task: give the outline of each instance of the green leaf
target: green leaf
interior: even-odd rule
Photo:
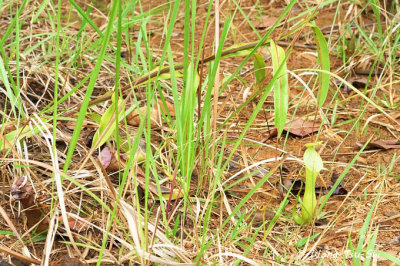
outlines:
[[[305,237],[300,239],[296,242],[295,247],[298,249],[302,248],[307,242],[312,240],[319,236],[322,233],[320,232],[319,232],[315,234],[314,235]]]
[[[288,108],[288,96],[289,92],[288,81],[287,68],[285,58],[286,58],[284,49],[281,47],[276,45],[272,39],[269,44],[271,45],[270,49],[273,66],[273,76],[277,75],[278,77],[274,83],[274,97],[275,125],[278,130],[278,139],[283,131],[286,121],[287,112]]]
[[[256,53],[254,55],[254,64],[255,76],[257,85],[258,85],[264,80],[266,73],[265,69],[266,65],[262,56]]]
[[[315,42],[316,40],[318,55],[318,60],[320,65],[322,69],[329,72],[330,70],[330,66],[329,51],[327,43],[321,31],[317,26],[313,26],[313,31]],[[321,108],[325,101],[329,90],[329,85],[330,75],[326,73],[320,72],[319,75],[319,87],[317,99],[318,101],[318,108]]]
[[[99,147],[107,141],[111,136],[116,128],[115,117],[115,112],[118,107],[118,116],[120,121],[124,118],[125,108],[125,102],[121,99],[123,98],[119,98],[117,106],[114,101],[101,118],[100,124],[99,127],[94,136],[92,144],[92,148],[97,148]]]

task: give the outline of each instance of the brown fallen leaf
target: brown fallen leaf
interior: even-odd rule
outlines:
[[[20,201],[22,205],[25,210],[24,212],[25,214],[28,227],[31,227],[37,224],[41,220],[43,215],[40,207],[35,204],[35,194],[31,184],[29,181],[27,176],[22,176],[14,182],[11,188],[11,194],[13,198]],[[48,222],[45,218],[42,222],[40,222],[37,228],[38,232],[45,230],[48,226]]]
[[[127,123],[132,126],[139,126],[141,121],[140,114],[145,117],[145,115],[147,111],[147,107],[145,106],[138,109],[136,109],[129,114],[127,115],[126,120],[127,118]],[[158,109],[151,108],[150,110],[150,114],[151,126],[154,127],[161,125],[161,123],[158,111],[156,110]]]
[[[271,27],[277,20],[277,18],[275,17],[270,17],[264,16],[266,17],[263,17],[262,21],[258,23],[255,23],[255,28],[261,30]]]
[[[158,100],[154,105],[154,107],[150,108],[150,114],[151,126],[153,127],[157,127],[161,125],[162,123],[161,118],[161,114],[167,115],[168,113],[172,116],[175,116],[175,113],[174,106],[168,102],[165,102],[165,107],[161,100]],[[145,117],[147,110],[147,106],[143,106],[142,108],[136,109],[126,116],[128,125],[136,126],[139,126],[141,121],[140,114]]]
[[[175,116],[175,110],[173,104],[172,104],[167,101],[165,101],[165,104],[167,108],[166,110],[165,107],[161,99],[158,100],[158,104],[159,105],[155,104],[155,108],[158,109],[158,105],[160,106],[160,110],[161,110],[163,114],[167,115],[168,113],[169,111],[169,113],[171,116]],[[168,108],[168,112],[167,111]]]
[[[68,222],[70,229],[78,233],[85,231],[88,229],[89,229],[89,224],[82,221],[74,218],[72,217],[68,217]],[[63,222],[63,218],[61,215],[58,219],[58,220],[61,224]],[[85,220],[89,222],[90,220],[90,218],[82,218]]]
[[[288,132],[293,135],[300,137],[304,137],[318,131],[320,127],[321,126],[317,123],[312,121],[306,120],[301,119],[301,117],[287,123],[286,124],[283,130],[286,132]],[[277,129],[275,128],[274,127],[263,141],[265,141],[273,137],[277,136]]]
[[[377,140],[379,141],[375,141],[368,143],[365,149],[382,149],[386,150],[391,149],[399,149],[400,147],[400,141],[394,140]],[[356,142],[356,145],[361,148],[362,147],[364,146],[366,142]]]
[[[319,127],[318,123],[312,121],[300,119],[296,119],[291,122],[286,123],[284,130],[287,131],[292,134],[300,137],[304,137],[318,131]]]
[[[256,211],[246,214],[244,219],[247,221],[252,223],[254,227],[255,226],[260,226],[264,223],[272,220],[275,215],[273,212],[266,210],[257,209]]]

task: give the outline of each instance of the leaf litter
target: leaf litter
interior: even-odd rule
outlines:
[[[140,217],[136,211],[136,208],[147,208],[150,206],[133,206],[129,196],[132,190],[131,186],[124,195],[123,201],[119,206],[119,211],[125,218],[120,219],[128,226],[124,228],[116,226],[109,232],[112,236],[111,244],[107,248],[111,255],[103,260],[108,262],[141,263],[143,258],[149,258],[155,262],[162,264],[171,264],[179,262],[184,262],[189,264],[195,259],[196,255],[194,251],[198,251],[197,242],[191,240],[199,236],[199,229],[204,224],[196,222],[188,226],[189,223],[185,220],[179,221],[175,215],[171,217],[179,223],[177,227],[181,233],[180,238],[171,238],[165,230],[164,224],[158,222],[158,216],[153,214],[145,218],[150,218],[149,229],[149,235],[142,239],[140,236],[140,228],[147,226],[144,222],[144,217]],[[332,219],[332,222],[326,230],[335,232],[345,230],[343,239],[341,236],[334,236],[329,242],[317,242],[321,239],[326,240],[323,236],[310,242],[309,250],[313,245],[320,250],[324,250],[328,245],[332,252],[340,252],[345,246],[345,241],[349,236],[354,237],[354,232],[358,232],[360,225],[360,219],[357,217],[364,217],[367,211],[370,200],[369,196],[376,193],[376,185],[379,181],[374,173],[368,172],[368,178],[364,179],[361,184],[356,183],[362,178],[355,173],[359,172],[366,173],[362,167],[358,166],[354,166],[342,182],[346,182],[343,187],[352,187],[352,194],[348,197],[344,203],[347,208],[340,208],[340,219],[336,220]],[[279,218],[275,223],[271,222],[272,228],[269,235],[264,237],[262,228],[259,235],[254,234],[255,240],[246,244],[249,249],[248,257],[260,258],[263,262],[267,261],[276,263],[276,258],[281,258],[281,253],[288,254],[286,263],[294,263],[299,262],[304,257],[298,258],[299,252],[306,252],[298,249],[293,256],[294,245],[290,243],[297,243],[296,239],[309,235],[311,230],[319,231],[319,228],[301,228],[295,233],[289,229],[287,236],[283,236],[281,232],[293,227],[293,224],[284,217],[283,219]],[[220,242],[227,246],[213,243],[210,249],[205,251],[204,262],[211,262],[206,260],[213,255],[221,252],[220,260],[227,264],[234,263],[236,259],[231,260],[225,254],[236,252],[235,255],[242,254],[247,249],[237,245],[242,239],[249,239],[249,232],[256,232],[254,225],[264,224],[266,220],[272,220],[280,203],[277,199],[279,198],[279,194],[270,193],[268,197],[267,184],[259,189],[257,193],[246,202],[240,213],[246,210],[258,210],[253,213],[255,221],[248,231],[242,229],[247,223],[230,224],[231,228],[239,228],[238,234],[240,241],[228,238],[227,242]],[[292,154],[293,158],[297,157],[301,157],[301,148],[304,142],[308,141],[314,137],[313,134],[319,130],[321,123],[308,120],[299,122],[297,117],[292,123],[291,127],[285,125],[285,131],[299,138],[289,138],[287,145],[283,147],[280,141],[274,142],[274,148],[272,148],[262,144],[254,156],[250,156],[244,152],[243,154],[235,154],[234,158],[238,158],[242,156],[248,156],[249,166],[257,160],[268,158],[276,155],[280,149]],[[323,129],[319,138],[327,142],[326,148],[322,155],[327,162],[331,161],[341,167],[350,161],[353,152],[356,139],[353,134],[346,140],[342,143],[326,135]],[[80,182],[84,188],[100,197],[102,201],[109,203],[113,203],[111,198],[105,190],[114,190],[114,187],[104,188],[104,184],[103,180],[97,178],[98,174],[89,162],[79,174],[76,169],[72,169],[67,173]],[[88,213],[99,210],[100,215],[104,208],[91,205],[93,199],[84,193],[81,187],[76,187],[64,179],[63,185],[66,189],[68,208],[73,213],[80,213],[84,211]],[[86,241],[87,231],[97,232],[88,239],[95,245],[101,244],[105,226],[108,219],[106,215],[95,217],[87,218],[88,227],[84,228],[80,231],[82,241]],[[112,145],[112,141],[110,141],[100,147],[100,158],[97,152],[96,155],[103,166],[111,175],[116,172],[121,171],[120,167],[109,168],[113,161],[120,162],[126,161],[125,157],[117,158]],[[346,101],[339,100],[338,107],[338,122],[344,125],[339,127],[335,124],[329,130],[341,138],[345,136],[346,131],[351,129],[346,124],[346,117],[353,117],[358,114],[356,108],[349,109],[348,113],[341,108],[348,107]],[[150,110],[150,116],[152,123],[152,134],[167,139],[160,125],[165,122],[162,117],[166,115],[166,110],[162,112],[161,107],[154,103]],[[395,205],[393,196],[397,186],[396,180],[391,173],[387,173],[385,181],[389,184],[385,192],[386,198],[381,200],[380,204],[385,204],[385,209],[398,210],[398,206]],[[37,160],[46,162],[50,161],[48,154],[41,152],[43,142],[35,141],[37,136],[30,136],[25,139],[31,139],[27,149],[30,156]],[[372,153],[367,162],[373,167],[385,163],[386,158],[394,155],[392,149],[398,148],[397,143],[391,142],[386,142],[377,144],[387,150],[385,156],[380,156]],[[338,26],[332,25],[331,11],[321,7],[319,10],[320,14],[316,21],[318,25],[327,25],[330,35],[336,37],[335,29],[343,30]],[[114,81],[113,73],[108,73],[104,71],[99,79],[99,85],[96,92],[99,96],[110,90]],[[223,208],[215,208],[211,213],[210,228],[217,230],[222,219],[228,215],[228,211]],[[12,196],[19,200],[23,198],[28,189],[24,192],[24,185],[29,184],[22,180],[12,185],[6,185],[6,191],[13,190]],[[262,132],[266,132],[267,126],[261,128],[255,126],[246,137],[254,142],[265,137]],[[263,14],[262,18],[274,18],[273,10],[281,10],[279,1],[275,3],[264,3],[264,7],[263,12],[268,13],[267,15]],[[31,75],[29,81],[34,80],[41,81],[44,75],[35,73],[28,64],[34,63],[30,61],[21,63],[22,70]],[[89,74],[93,67],[93,62],[90,61],[91,55],[85,55],[83,57],[86,63],[90,66],[88,71],[83,69],[78,71],[74,78],[77,82],[81,80],[83,75]],[[195,195],[198,201],[199,217],[204,203],[207,199],[207,190],[200,188],[200,193]],[[311,103],[311,108],[308,106],[300,106],[299,111],[295,114],[303,117],[312,117],[309,114],[315,111]],[[45,184],[50,188],[51,173],[47,173],[42,169],[35,169],[35,173],[39,173]],[[65,245],[59,241],[55,241],[51,256],[56,259],[60,254],[58,250],[65,249]],[[130,125],[136,127],[142,122],[138,116],[139,110],[137,108],[132,112]],[[237,199],[242,197],[243,194],[237,193],[224,196],[225,200],[234,207]],[[33,256],[40,258],[41,253],[37,251],[43,247],[40,242],[36,242],[29,247]],[[334,198],[327,207],[329,214],[337,217],[335,213],[338,209],[335,203],[338,200]],[[140,164],[135,165],[138,178],[143,187],[145,174]],[[306,66],[298,59],[297,62],[292,61],[288,63],[288,69],[298,69]],[[169,197],[171,188],[176,189],[179,185],[167,178],[171,183],[168,187],[161,186],[161,191],[166,192]],[[221,62],[221,67],[224,67],[226,72],[233,72],[234,61]],[[156,26],[150,33],[153,41],[162,38],[162,30],[159,32]],[[81,225],[74,226],[82,219],[72,218],[72,216],[67,220],[73,230],[81,228]],[[243,28],[238,28],[245,38],[249,38],[252,34],[245,23]],[[152,177],[150,177],[151,184],[149,190],[152,194],[159,196],[158,193],[159,188],[152,181]],[[366,133],[372,134],[373,130],[380,130],[382,134],[386,134],[387,139],[394,138],[382,127],[376,127]],[[364,80],[354,81],[349,79],[349,83],[358,88],[365,88]],[[79,162],[80,156],[87,151],[81,146],[77,147],[76,154],[76,162]],[[120,229],[128,229],[132,241],[126,241]],[[173,40],[171,44],[172,49],[179,51],[182,49],[179,43]],[[310,40],[303,37],[307,35],[300,32],[300,38],[295,42],[310,42]],[[93,252],[84,258],[92,263],[96,263],[96,255],[92,258]],[[49,211],[38,208],[39,202],[34,202],[33,208],[43,211],[42,216],[46,215]],[[75,84],[66,80],[65,91],[69,91]],[[84,134],[82,138],[92,131],[89,127],[89,123],[85,123]],[[393,239],[393,235],[391,238],[380,235],[378,236],[380,243],[385,243],[386,239]],[[270,254],[264,254],[261,256],[259,252],[258,248],[271,250]],[[92,107],[94,111],[101,112],[105,105],[98,105]],[[33,181],[34,191],[43,189],[43,186]],[[245,168],[240,160],[235,161],[234,166],[238,168]],[[127,48],[123,55],[128,59],[132,59],[132,55]],[[254,14],[253,3],[244,1],[242,4],[249,4],[250,11]],[[290,173],[298,175],[298,171],[299,165],[291,169]],[[10,63],[10,71],[15,77],[16,71],[14,65]],[[240,122],[245,122],[241,118],[239,113],[237,132],[241,130]],[[329,186],[320,186],[320,194],[325,193]],[[73,95],[72,101],[77,101],[72,104],[80,104],[80,98]],[[149,249],[141,249],[147,244],[140,241],[147,241],[152,244]],[[7,207],[10,213],[15,213],[16,208],[11,205]],[[250,85],[246,87],[251,87],[251,80],[243,76],[243,81]],[[227,95],[234,98],[236,91],[228,90]],[[177,213],[182,213],[180,205],[182,201],[177,201]],[[113,69],[111,64],[105,62],[104,69]],[[162,241],[153,244],[152,242],[151,234],[155,235],[154,239]],[[348,3],[355,10],[360,6],[355,3]],[[66,124],[71,130],[75,128],[74,122]],[[134,250],[138,250],[142,258],[134,256]],[[145,116],[147,108],[142,107],[140,113]],[[49,83],[53,77],[53,72],[48,72]],[[350,101],[350,103],[358,107],[357,99]],[[392,224],[392,229],[395,233],[398,228],[396,224]],[[329,116],[334,113],[324,107],[324,112],[326,111]],[[347,191],[335,191],[334,193],[342,194],[349,193]],[[151,206],[152,210],[159,208],[158,203]],[[247,215],[244,220],[247,221],[251,220],[252,215]],[[222,119],[226,114],[226,109],[220,113]],[[267,102],[264,107],[267,111],[271,106]],[[226,105],[227,109],[234,108],[235,104],[233,101],[232,106]],[[362,204],[353,198],[363,198]],[[266,24],[264,30],[271,25],[272,20]],[[36,103],[43,103],[37,94],[37,99]],[[21,46],[26,46],[24,39],[21,39]],[[264,164],[265,168],[267,173],[269,168],[268,164]],[[338,151],[339,156],[335,157],[331,155]],[[335,70],[340,71],[341,65],[336,66]],[[381,210],[377,209],[376,215],[381,215]],[[350,230],[348,226],[349,220],[353,226]],[[46,66],[40,70],[52,70]],[[211,229],[209,237],[215,237]],[[298,87],[296,83],[292,80],[291,85]],[[178,27],[182,26],[182,21],[178,21]],[[265,121],[263,117],[258,117],[259,121]],[[23,231],[23,226],[19,225],[19,231]],[[8,243],[12,241],[3,239],[4,243]],[[121,257],[112,257],[116,254],[121,254]],[[221,206],[217,197],[216,205]],[[230,177],[225,172],[223,178]],[[257,178],[263,178],[264,174],[260,174]],[[331,260],[330,263],[334,264],[338,261]],[[242,150],[246,151],[247,142]],[[122,245],[125,249],[119,253]],[[290,22],[284,26],[291,27]],[[21,34],[25,33],[23,25]],[[170,115],[173,116],[173,111],[169,110]],[[285,215],[291,211],[284,210]],[[354,15],[349,12],[346,16],[350,16]],[[61,152],[60,161],[64,158]],[[214,40],[206,40],[211,44]],[[251,188],[251,184],[246,182],[249,188]],[[299,188],[302,184],[294,184]],[[7,102],[8,108],[8,112],[11,107]],[[266,112],[268,117],[273,114]],[[18,221],[18,216],[14,216],[15,220]],[[297,9],[302,8],[302,2]],[[276,31],[274,37],[280,34]],[[316,53],[314,48],[310,53]],[[92,146],[88,139],[89,148]],[[118,180],[113,184],[117,186]],[[177,146],[172,145],[172,150]],[[296,45],[293,53],[296,53]],[[178,59],[180,55],[178,51],[177,55]],[[190,221],[192,217],[186,217]],[[151,144],[157,145],[160,143],[153,143]],[[345,92],[347,88],[342,88]],[[267,138],[272,138],[273,134]],[[173,151],[169,155],[173,156]],[[364,199],[364,194],[368,197]],[[269,208],[264,208],[267,204]],[[46,102],[50,99],[45,98]],[[34,109],[32,112],[39,111]],[[2,172],[3,176],[7,175]],[[334,29],[331,33],[330,29]],[[368,61],[368,57],[364,60]],[[378,90],[378,94],[382,93]],[[48,94],[52,97],[52,93]]]

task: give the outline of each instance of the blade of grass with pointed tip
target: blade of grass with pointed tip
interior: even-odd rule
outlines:
[[[366,258],[363,264],[367,266],[370,265],[371,260],[373,252],[374,252],[374,248],[376,241],[379,230],[379,225],[378,225],[375,231],[371,241],[368,244],[366,252]]]
[[[371,139],[371,137],[364,145],[360,150],[354,157],[352,160],[346,167],[336,181],[329,192],[325,195],[319,207],[317,213],[317,217],[321,213],[323,208],[331,196],[342,181],[345,176],[346,176],[348,172],[357,160],[358,158],[364,150],[367,145]]]
[[[367,233],[367,230],[371,222],[372,216],[376,208],[379,197],[381,194],[382,186],[380,186],[373,203],[362,227],[359,233],[359,237],[358,244],[356,249],[355,254],[361,254],[363,245],[364,245],[365,237]],[[353,256],[353,261],[354,265],[361,265],[360,258],[362,256],[355,256],[354,258]]]
[[[69,1],[71,4],[85,21],[89,23],[92,27],[99,35],[99,36],[103,37],[103,33],[97,26],[90,18],[87,13],[83,11],[77,3],[73,0],[69,0]]]
[[[106,30],[106,32],[103,37],[103,43],[94,69],[89,82],[84,98],[82,102],[80,111],[76,122],[76,126],[72,135],[64,165],[63,170],[65,172],[67,171],[71,162],[73,153],[74,153],[76,145],[77,144],[87,110],[89,106],[90,99],[96,83],[98,75],[100,71],[102,65],[106,50],[109,44],[110,35],[113,27],[113,22],[115,17],[117,4],[115,0],[112,5],[109,17],[109,21]]]
[[[380,256],[380,257],[384,258],[393,262],[397,265],[400,265],[400,258],[395,257],[392,255],[386,252],[377,250],[374,250],[373,253]]]
[[[10,33],[15,29],[15,25],[18,19],[20,19],[20,16],[22,12],[23,9],[24,11],[25,6],[28,1],[29,0],[24,0],[17,12],[15,16],[13,18],[7,29],[7,30],[2,36],[2,37],[0,41],[0,46],[1,48],[7,39]]]
[[[317,45],[318,56],[318,60],[320,65],[323,70],[330,72],[330,66],[329,51],[327,43],[323,34],[317,26],[313,26],[313,32],[315,41]],[[319,86],[317,99],[318,101],[318,108],[321,108],[325,101],[329,90],[329,85],[330,75],[325,73],[319,73]]]
[[[1,80],[3,84],[6,89],[6,95],[7,97],[10,101],[11,107],[14,114],[14,117],[18,117],[16,110],[15,106],[16,107],[18,108],[20,105],[18,99],[19,99],[18,96],[14,95],[14,93],[11,87],[8,77],[7,72],[5,68],[4,62],[2,57],[0,55],[0,82]],[[23,113],[22,111],[21,114]]]
[[[284,49],[276,44],[272,39],[270,42],[270,49],[271,57],[273,65],[273,76],[277,75],[277,79],[274,83],[274,103],[275,121],[275,125],[278,130],[278,139],[283,131],[286,121],[287,112],[288,108],[288,96],[289,92],[288,81],[287,68],[285,58],[286,58]]]

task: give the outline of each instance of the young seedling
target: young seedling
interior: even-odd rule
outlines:
[[[306,150],[303,158],[305,165],[305,190],[302,203],[302,213],[301,217],[295,213],[295,207],[294,209],[293,218],[295,222],[301,225],[305,225],[311,221],[315,212],[316,204],[316,200],[315,187],[316,179],[323,167],[323,162],[320,156],[314,148],[322,143],[319,142],[317,143],[310,143],[306,144],[307,149]]]

